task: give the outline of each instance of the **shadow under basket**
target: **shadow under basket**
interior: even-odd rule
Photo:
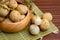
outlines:
[[[7,22],[6,24],[6,21],[1,22],[0,25],[0,29],[4,32],[18,32],[26,28],[28,24],[29,23],[31,18],[30,11],[28,9],[28,12],[25,18],[19,22],[14,23],[12,22]]]

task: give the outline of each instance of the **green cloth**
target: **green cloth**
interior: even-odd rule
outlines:
[[[53,31],[58,30],[56,26],[51,22],[50,25],[50,29],[46,31],[42,32],[41,30],[40,33],[38,35],[34,36],[30,34],[28,28],[29,28],[29,24],[27,27],[27,28],[17,33],[6,33],[0,32],[0,40],[37,40],[37,39],[45,36],[53,32]],[[32,5],[32,10],[40,16],[44,13],[33,3],[31,3]]]

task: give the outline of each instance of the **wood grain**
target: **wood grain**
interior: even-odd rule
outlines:
[[[60,0],[36,0],[35,2],[38,7],[44,12],[51,12],[53,16],[53,20],[52,20],[54,24],[58,27],[59,31],[59,33],[57,35],[53,34],[48,34],[50,35],[45,36],[43,40],[60,40],[60,4]]]

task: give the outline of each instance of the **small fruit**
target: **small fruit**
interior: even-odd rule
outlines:
[[[31,27],[29,29],[31,34],[35,35],[39,34],[40,30],[38,26],[33,24],[29,26]]]
[[[47,19],[43,19],[41,23],[40,28],[42,31],[48,30],[50,28],[50,24],[48,20]]]
[[[21,15],[21,18],[19,19],[23,20],[25,17],[25,15]]]
[[[9,7],[13,8],[14,10],[18,5],[16,1],[17,0],[10,0],[9,3]]]
[[[53,20],[52,19],[52,14],[48,12],[43,14],[43,19],[47,19],[49,21]]]
[[[0,17],[0,22],[2,22],[5,18],[4,17]]]
[[[13,10],[10,14],[10,19],[15,22],[17,22],[21,20],[21,18],[20,20],[21,16],[19,12],[15,10]]]
[[[19,4],[21,5],[18,5],[17,9],[20,13],[21,11],[21,14],[26,14],[28,10],[27,6],[23,5]]]
[[[35,15],[32,19],[32,23],[37,24],[35,25],[40,25],[41,23],[41,18],[37,15]]]
[[[8,10],[3,8],[4,7],[0,7],[0,16],[3,16],[4,17],[8,15],[9,11]]]

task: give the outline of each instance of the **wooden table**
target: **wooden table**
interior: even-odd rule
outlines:
[[[60,30],[60,0],[36,0],[35,2],[38,7],[44,12],[51,12],[53,16],[53,22],[58,28]],[[50,35],[45,36],[43,40],[60,40],[60,31],[59,32],[57,35],[53,34],[48,34]]]

